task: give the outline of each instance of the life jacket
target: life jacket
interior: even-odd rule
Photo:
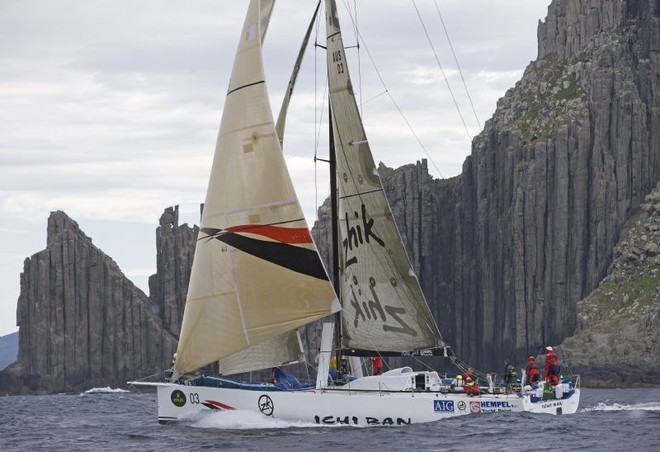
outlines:
[[[466,393],[472,395],[479,394],[480,390],[478,385],[477,382],[470,377],[468,376],[465,382],[464,391]]]
[[[554,398],[554,393],[551,385],[550,384],[546,384],[544,388],[543,393],[542,399],[545,401],[546,400],[550,400]]]

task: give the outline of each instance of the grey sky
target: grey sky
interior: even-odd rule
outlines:
[[[195,222],[206,184],[232,59],[248,1],[191,0],[186,2],[167,0],[116,1],[106,0],[5,0],[0,3],[0,204],[0,336],[16,330],[15,316],[23,259],[45,248],[46,221],[51,210],[62,210],[72,217],[103,251],[115,259],[126,275],[146,291],[146,277],[155,271],[155,230],[161,211],[170,205],[179,204],[183,221]],[[435,177],[451,177],[459,173],[471,145],[414,8],[419,10],[472,137],[477,134],[494,111],[497,100],[520,79],[527,64],[536,57],[536,29],[539,18],[544,20],[549,0],[352,0],[340,3],[345,44],[356,41],[345,5],[356,10],[362,45],[348,53],[351,72],[363,105],[364,122],[376,160],[395,167],[430,157],[429,167]],[[309,48],[287,126],[284,148],[299,196],[310,222],[314,219],[315,205],[327,195],[325,168],[312,162],[317,134],[320,138],[318,153],[323,156],[324,129],[317,125],[323,112],[324,56],[321,49]],[[312,0],[278,0],[264,50],[273,109],[276,114],[301,39],[316,2]],[[476,122],[445,38],[436,7],[440,9],[462,68],[480,123]],[[425,147],[421,147],[392,102],[390,94]],[[385,87],[375,73],[373,60]],[[318,39],[323,44],[323,28]]]

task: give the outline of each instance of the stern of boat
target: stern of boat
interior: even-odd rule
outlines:
[[[578,410],[581,392],[579,375],[575,375],[570,378],[563,380],[562,383],[554,387],[552,391],[552,397],[544,397],[544,391],[546,383],[542,382],[537,388],[524,390],[522,396],[523,411],[534,413],[557,415],[575,414]]]

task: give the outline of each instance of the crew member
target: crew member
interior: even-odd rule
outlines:
[[[515,366],[512,364],[510,360],[506,359],[505,362],[505,382],[509,388],[513,383],[515,383],[517,379],[517,372]]]
[[[540,380],[540,372],[537,364],[536,364],[534,356],[530,355],[527,360],[526,374],[527,376],[527,384],[532,385],[536,383]]]
[[[473,377],[471,372],[469,373],[471,374],[464,378],[464,391],[467,395],[476,396],[480,395],[480,389],[476,377],[477,376]]]
[[[459,373],[452,381],[450,385],[452,391],[457,392],[464,392],[464,387],[463,376]]]
[[[383,361],[381,357],[380,356],[376,356],[372,358],[372,375],[377,376],[375,375],[379,375],[382,373]]]
[[[545,380],[554,387],[559,383],[559,368],[558,359],[551,346],[546,346],[545,365]]]

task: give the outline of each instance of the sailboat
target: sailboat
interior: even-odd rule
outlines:
[[[128,384],[157,388],[158,420],[163,423],[186,419],[207,411],[246,410],[281,419],[327,425],[403,425],[433,421],[478,412],[523,410],[522,399],[518,394],[488,392],[473,396],[453,391],[435,371],[414,371],[409,367],[388,370],[382,374],[350,378],[340,375],[340,382],[329,379],[332,350],[336,347],[340,365],[345,360],[340,354],[358,356],[449,354],[411,265],[384,194],[352,89],[335,0],[326,0],[328,88],[330,102],[332,187],[335,237],[334,277],[331,283],[306,222],[285,164],[280,141],[282,132],[273,119],[263,69],[262,46],[275,0],[251,0],[241,33],[220,126],[196,248],[179,341],[170,382],[132,382]],[[315,384],[306,385],[277,373],[272,383],[240,383],[224,376],[278,367],[303,359],[298,327],[324,319]],[[220,377],[197,374],[211,364]]]

